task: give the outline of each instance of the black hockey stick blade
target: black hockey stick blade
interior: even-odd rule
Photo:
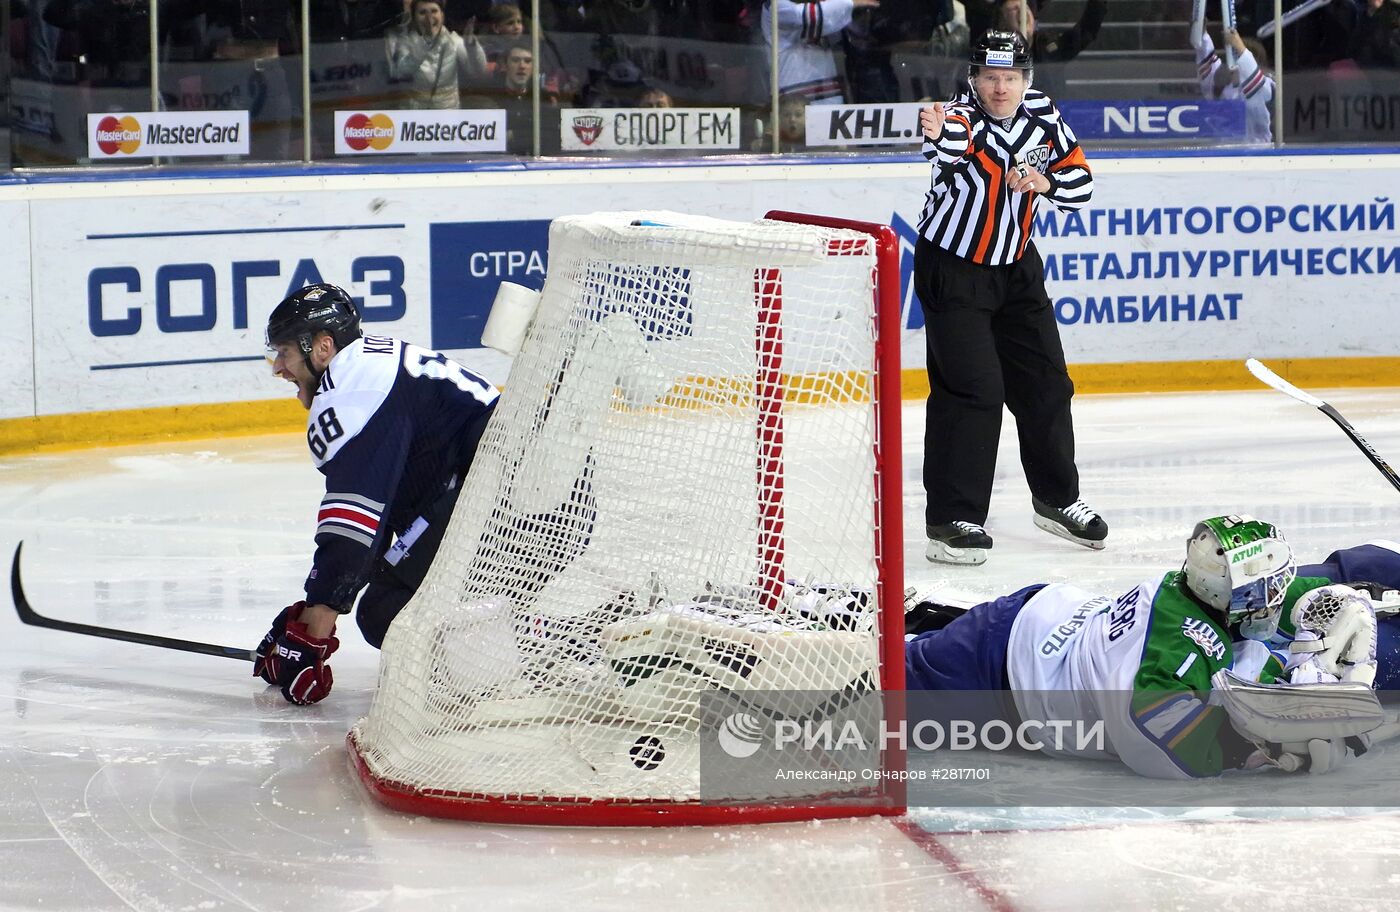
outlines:
[[[11,582],[12,597],[20,620],[28,625],[97,637],[120,640],[138,644],[223,657],[251,662],[257,658],[253,650],[196,642],[118,629],[48,618],[34,611],[23,590],[20,572],[20,558],[24,542],[20,542],[15,551],[12,565]]]
[[[1248,370],[1260,381],[1299,401],[1316,408],[1338,425],[1373,465],[1396,489],[1400,491],[1400,475],[1383,459],[1366,439],[1332,406],[1319,398],[1304,391],[1280,377],[1274,372],[1256,359],[1250,358],[1245,363]]]

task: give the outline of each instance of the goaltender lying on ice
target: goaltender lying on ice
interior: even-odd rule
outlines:
[[[1388,616],[1377,626],[1377,599],[1387,615],[1400,606],[1400,544],[1377,542],[1337,551],[1321,563],[1297,568],[1290,548],[1274,526],[1246,516],[1221,516],[1199,522],[1189,540],[1184,568],[1144,582],[1113,600],[1066,584],[1036,584],[964,611],[930,602],[913,603],[907,618],[906,669],[909,689],[1010,691],[1006,712],[1027,721],[1069,720],[1104,723],[1107,736],[1104,748],[1051,750],[1056,755],[1119,760],[1146,777],[1177,779],[1214,776],[1225,770],[1266,766],[1322,773],[1367,750],[1372,739],[1393,736],[1373,688],[1400,689],[1400,621]]]

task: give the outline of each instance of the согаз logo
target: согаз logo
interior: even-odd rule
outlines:
[[[717,736],[721,748],[730,756],[737,759],[743,759],[751,756],[760,749],[762,737],[762,727],[760,722],[747,712],[737,712],[730,715],[718,729]]]
[[[126,115],[119,118],[109,115],[100,120],[96,128],[96,139],[98,147],[104,154],[113,155],[119,152],[133,154],[141,146],[141,126],[133,116]]]
[[[362,151],[369,147],[379,152],[385,150],[393,143],[395,127],[393,121],[386,115],[379,112],[370,117],[362,113],[356,113],[346,119],[343,130],[346,146],[355,151]]]

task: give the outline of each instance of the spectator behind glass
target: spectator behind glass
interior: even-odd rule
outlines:
[[[1002,0],[997,12],[996,26],[1004,30],[1020,33],[1030,42],[1032,61],[1037,64],[1070,62],[1095,41],[1107,11],[1107,0],[1088,0],[1079,19],[1073,26],[1058,32],[1038,30],[1036,17],[1040,5],[1034,0]],[[1051,95],[1058,94],[1063,88],[1064,78],[1059,67],[1042,67],[1037,76],[1041,81],[1036,87]]]
[[[502,3],[491,6],[479,19],[479,38],[486,54],[488,74],[494,76],[501,65],[505,54],[525,33],[524,19],[519,7],[513,3]]]
[[[483,25],[481,30],[483,35],[489,34],[510,37],[518,37],[523,35],[525,31],[523,14],[519,6],[514,3],[500,3],[492,6],[482,17]]]
[[[1234,71],[1224,66],[1216,53],[1210,34],[1202,28],[1195,50],[1202,96],[1207,99],[1244,99],[1246,115],[1246,141],[1252,143],[1268,143],[1272,141],[1271,124],[1271,107],[1275,88],[1273,79],[1262,67],[1268,61],[1263,46],[1255,39],[1243,40],[1237,31],[1227,30],[1222,35],[1234,51],[1237,67]]]
[[[487,85],[494,79],[502,63],[504,54],[522,40],[529,42],[531,27],[516,3],[506,2],[492,5],[479,18],[479,37],[487,56]],[[579,80],[563,66],[561,54],[549,32],[541,29],[539,37],[541,58],[535,66],[545,92],[558,97],[572,97],[578,90]]]
[[[805,113],[807,105],[806,99],[800,96],[784,96],[779,99],[779,112],[776,118],[769,117],[765,129],[753,140],[752,149],[757,152],[771,152],[773,148],[773,129],[777,129],[780,152],[797,152],[807,150]]]
[[[882,7],[859,9],[846,33],[845,66],[853,103],[880,103],[902,101],[901,90],[894,54],[902,51],[899,66],[904,73],[904,80],[916,96],[930,92],[938,82],[926,73],[910,70],[909,58],[926,58],[931,54],[931,37],[955,19],[953,0],[883,0]]]
[[[996,27],[1000,20],[1000,10],[1001,0],[963,0],[966,22],[970,32],[970,37],[974,40],[987,30]],[[1044,0],[1039,6],[1049,5],[1050,0]]]
[[[619,59],[610,64],[605,70],[591,70],[589,83],[583,87],[580,106],[588,108],[629,108],[638,107],[641,96],[648,88],[638,67],[629,60]]]
[[[78,66],[78,79],[92,87],[144,87],[149,91],[150,67],[149,14],[147,0],[51,0],[43,12],[43,20],[51,26],[74,34],[77,39],[74,56]],[[119,93],[106,102],[95,99],[93,110],[145,110],[149,105],[149,94],[143,104],[133,105],[126,94]]]
[[[161,3],[162,32],[174,25],[175,14],[183,12],[185,17],[177,42],[182,63],[161,68],[160,81],[164,106],[178,110],[248,110],[250,125],[250,159],[274,161],[300,156],[302,121],[300,0],[207,0],[201,3]]]
[[[1361,68],[1400,69],[1400,0],[1367,0],[1365,7],[1352,38],[1352,57]]]
[[[852,21],[856,9],[879,8],[879,0],[822,0],[818,2],[795,2],[791,0],[776,0],[778,19],[778,78],[781,95],[801,96],[808,103],[841,104],[845,98],[833,48]],[[765,54],[770,54],[773,46],[770,0],[765,0],[759,16]]]
[[[537,80],[533,51],[527,41],[519,40],[504,52],[500,66],[484,90],[469,101],[474,107],[502,109],[506,113],[507,152],[518,155],[533,155],[533,133],[532,128],[533,102],[531,94],[532,83]],[[557,97],[542,87],[540,101],[541,153],[550,154],[558,151],[559,114]]]
[[[318,158],[335,155],[334,111],[349,107],[393,105],[384,47],[385,35],[404,21],[403,0],[311,0],[309,27],[311,38],[313,155]]]
[[[486,73],[486,61],[483,49],[468,25],[465,38],[445,27],[445,0],[411,0],[409,22],[386,35],[386,53],[391,81],[410,83],[403,104],[410,109],[451,109],[460,107],[460,82]]]
[[[1299,70],[1327,70],[1332,64],[1350,59],[1353,39],[1358,26],[1363,0],[1333,0],[1307,13],[1282,29],[1282,56],[1274,63],[1284,72]],[[1243,4],[1239,9],[1242,14],[1240,27],[1244,34],[1250,34],[1273,19],[1275,0],[1256,0],[1253,10]],[[1272,32],[1266,38],[1272,46]],[[1251,30],[1250,21],[1257,28]],[[1284,3],[1286,11],[1290,3]]]
[[[219,60],[266,60],[282,56],[299,54],[301,49],[300,3],[296,0],[208,0],[202,4],[207,39],[213,46],[213,57]],[[165,16],[165,7],[160,12]]]
[[[499,73],[499,82],[504,91],[514,95],[528,95],[532,79],[535,75],[533,53],[529,45],[522,42],[514,45],[505,53]]]
[[[403,0],[312,0],[310,7],[310,35],[313,43],[348,41],[378,40],[383,38],[387,31],[401,24],[404,17]]]
[[[54,79],[59,69],[56,65],[59,41],[62,37],[62,30],[46,21],[44,15],[51,0],[30,0],[26,3],[16,1],[11,12],[13,33],[12,42],[19,43],[23,50],[15,49],[12,53],[14,76],[48,82]]]
[[[1002,28],[1019,32],[1023,14],[1027,25],[1028,37],[1032,44],[1032,60],[1037,63],[1052,62],[1067,62],[1073,59],[1096,40],[1107,11],[1107,0],[1088,0],[1078,21],[1072,26],[1057,33],[1048,33],[1037,29],[1036,17],[1038,9],[1037,0],[1004,0],[1000,10]]]
[[[674,106],[671,97],[664,90],[652,87],[643,91],[638,101],[638,108],[668,109]]]

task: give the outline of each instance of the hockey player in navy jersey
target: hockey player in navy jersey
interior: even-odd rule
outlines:
[[[326,492],[319,509],[312,566],[305,583],[306,598],[282,610],[258,647],[254,674],[279,687],[287,701],[304,705],[317,702],[330,693],[333,678],[327,660],[338,647],[336,620],[350,610],[363,587],[355,618],[367,642],[379,647],[391,621],[420,585],[438,547],[457,495],[498,397],[495,386],[443,355],[393,338],[363,335],[357,305],[341,287],[316,283],[294,292],[274,308],[267,325],[267,342],[275,373],[296,386],[298,399],[309,411],[306,438],[313,462],[326,479]]]
[[[1184,568],[1142,583],[1115,599],[1063,584],[1036,584],[962,612],[929,602],[918,602],[906,616],[912,638],[905,645],[907,685],[911,690],[1009,691],[1019,719],[1042,721],[1058,719],[1103,720],[1108,749],[1050,752],[1095,759],[1117,759],[1145,777],[1180,779],[1213,776],[1225,770],[1270,765],[1323,772],[1366,749],[1366,739],[1322,738],[1291,746],[1291,755],[1241,736],[1220,706],[1199,696],[1218,686],[1222,669],[1252,682],[1299,684],[1359,681],[1384,689],[1400,687],[1400,619],[1376,620],[1371,594],[1400,588],[1400,544],[1375,542],[1334,552],[1324,562],[1296,568],[1291,550],[1273,526],[1245,516],[1222,516],[1199,522],[1189,542]],[[1316,632],[1294,624],[1324,599],[1343,602],[1355,627],[1329,633],[1326,651],[1289,651],[1291,641],[1317,639]]]

